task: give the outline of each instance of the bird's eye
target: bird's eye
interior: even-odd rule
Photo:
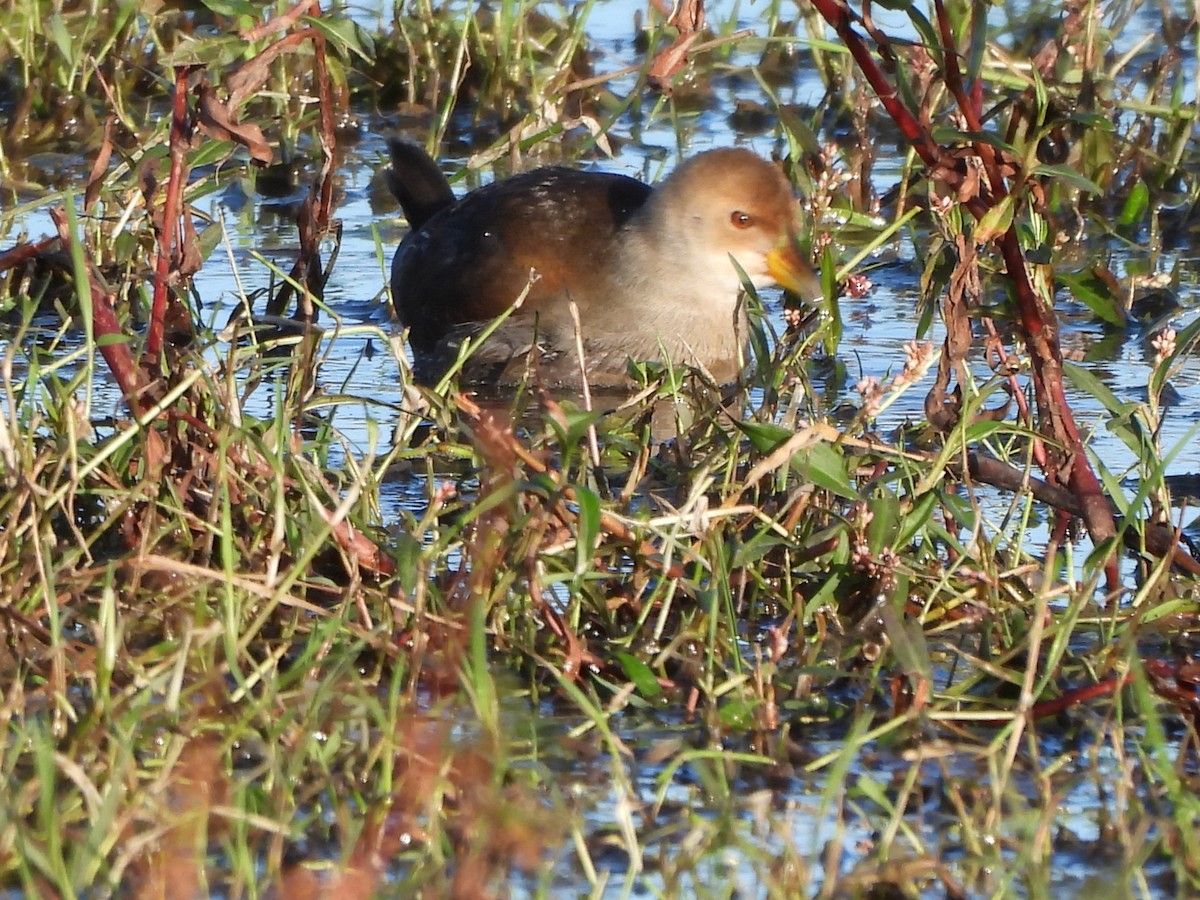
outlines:
[[[753,217],[749,214],[739,210],[736,210],[730,214],[730,222],[735,228],[744,229],[751,227],[754,223]]]

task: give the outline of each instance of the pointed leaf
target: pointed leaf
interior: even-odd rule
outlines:
[[[648,665],[636,656],[624,651],[617,651],[616,656],[625,675],[643,698],[653,699],[662,695],[662,689],[654,673]]]
[[[1120,297],[1115,296],[1110,283],[1095,270],[1090,268],[1071,273],[1058,273],[1058,280],[1069,289],[1074,297],[1086,306],[1099,318],[1111,325],[1118,327],[1126,327],[1128,317]]]

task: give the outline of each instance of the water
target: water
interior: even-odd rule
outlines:
[[[357,394],[365,399],[359,409],[341,407],[338,425],[353,448],[369,447],[368,418],[387,428],[387,409],[377,409],[377,400],[399,407],[399,372],[384,337],[395,329],[385,296],[391,253],[405,231],[403,221],[376,177],[386,159],[384,135],[391,127],[387,118],[365,120],[359,142],[342,148],[336,214],[344,229],[338,258],[325,297],[338,325],[378,327],[377,335],[332,336],[318,379],[323,389],[335,394]],[[289,267],[297,248],[293,208],[309,187],[304,176],[291,195],[271,200],[246,193],[241,182],[231,178],[200,207],[227,236],[195,279],[205,322],[220,326],[250,296],[266,290]],[[739,134],[730,129],[730,115],[739,98],[763,102],[762,90],[752,79],[713,77],[715,104],[686,122],[687,146],[680,149],[677,133],[667,118],[632,128],[618,120],[612,131],[620,138],[614,158],[591,161],[591,167],[646,177],[660,177],[685,153],[737,142],[766,155],[781,149],[773,133]],[[888,249],[892,264],[869,272],[876,286],[867,298],[842,300],[845,330],[841,351],[853,374],[883,377],[900,369],[903,343],[914,336],[913,312],[920,273],[912,246],[902,239]],[[1114,337],[1076,302],[1064,294],[1059,301],[1064,352],[1082,356],[1122,401],[1142,402],[1152,369],[1147,331],[1139,327]],[[1190,443],[1200,389],[1200,362],[1188,358],[1172,383],[1180,399],[1167,416],[1160,437],[1163,448],[1180,448],[1168,465],[1169,474],[1200,472],[1200,459]],[[598,1],[588,20],[588,33],[598,54],[597,72],[613,71],[640,61],[633,44],[635,3]],[[1136,457],[1105,427],[1108,417],[1086,394],[1072,389],[1068,398],[1094,455],[1119,475],[1136,464]],[[758,31],[768,4],[726,2],[708,6],[709,23],[730,23],[730,29]],[[933,374],[879,419],[876,429],[883,434],[923,417],[922,401]],[[811,71],[800,68],[793,82],[778,87],[781,102],[811,105],[820,102],[824,87]],[[1195,278],[1178,278],[1179,312],[1168,320],[1180,329],[1196,316]],[[1196,249],[1188,245],[1162,256],[1158,271],[1178,269],[1183,277],[1200,267]],[[348,7],[358,22],[369,30],[391,19],[388,4],[360,2]],[[43,207],[33,207],[20,224],[32,236],[52,232]],[[1113,270],[1144,261],[1144,252],[1134,245],[1114,252]],[[117,397],[106,385],[98,385],[97,410],[117,412]],[[879,191],[888,189],[896,170],[884,161],[873,173]],[[783,330],[778,293],[767,290],[764,297],[776,328]],[[61,155],[49,155],[56,179],[70,176],[71,168]],[[883,25],[902,34],[906,16],[892,11]],[[757,49],[734,51],[734,65],[757,61]],[[973,372],[981,382],[991,375],[976,351]],[[87,160],[75,159],[75,191],[79,191]],[[1136,46],[1136,28],[1122,31],[1122,46]],[[633,75],[613,83],[617,92],[631,90]],[[935,327],[929,338],[940,342],[941,332]],[[1145,10],[1133,22],[1150,21]],[[843,399],[857,400],[852,390]]]
[[[322,392],[339,398],[335,421],[349,455],[381,454],[404,410],[399,362],[390,339],[397,330],[386,301],[387,269],[405,227],[376,179],[385,157],[384,135],[393,123],[385,115],[367,120],[358,141],[342,148],[336,214],[343,226],[340,250],[325,296],[331,315],[321,316],[328,333],[317,381]],[[766,855],[787,853],[780,835],[815,869],[829,846],[843,848],[827,872],[849,877],[862,848],[872,844],[884,815],[871,805],[875,784],[904,777],[912,763],[900,754],[883,753],[853,765],[847,780],[856,805],[871,812],[840,822],[825,795],[824,778],[794,771],[778,807],[765,810],[751,802],[763,787],[760,770],[750,765],[738,772],[734,794],[746,800],[732,815],[737,839]],[[241,182],[228,178],[201,207],[223,233],[222,242],[195,279],[205,323],[219,330],[248,297],[265,291],[295,257],[297,238],[291,207],[307,191],[308,173],[291,195],[269,200],[246,192]],[[921,264],[912,246],[903,239],[887,249],[888,261],[870,272],[875,287],[866,298],[843,300],[844,335],[840,352],[853,374],[841,395],[826,399],[831,408],[840,400],[857,401],[852,386],[858,375],[884,377],[901,369],[904,343],[912,338]],[[686,122],[686,147],[680,149],[676,128],[667,120],[616,123],[616,155],[588,162],[599,169],[659,177],[685,153],[738,142],[766,156],[780,148],[773,133],[737,134],[729,124],[737,100],[763,101],[760,87],[750,78],[713,79],[717,103]],[[1122,778],[1127,764],[1108,747],[1074,748],[1045,746],[1046,761],[1063,760],[1055,774],[1061,821],[1079,843],[1056,854],[1059,889],[1076,893],[1099,868],[1090,846],[1100,842],[1101,822],[1111,802],[1100,782]],[[1064,296],[1060,304],[1063,350],[1085,359],[1121,401],[1142,402],[1152,369],[1147,327],[1113,335],[1075,302]],[[917,837],[934,855],[950,861],[961,851],[946,830],[960,819],[947,797],[937,792],[944,771],[987,785],[987,763],[969,751],[947,747],[944,759],[919,763],[925,792],[912,796]],[[662,765],[633,763],[632,797],[603,787],[588,796],[588,821],[598,830],[620,818],[622,802],[649,809],[659,801],[706,816],[703,777],[692,770],[665,774]],[[1200,360],[1186,359],[1172,382],[1180,401],[1167,414],[1159,441],[1173,453],[1166,472],[1181,475],[1200,471],[1200,446],[1193,439],[1200,402]],[[602,57],[597,69],[610,71],[638,62],[631,22],[637,3],[597,2],[588,31]],[[1071,388],[1068,397],[1094,457],[1119,477],[1136,465],[1135,455],[1107,428],[1110,416],[1085,393]],[[1185,246],[1172,249],[1157,262],[1160,271],[1178,270],[1179,311],[1168,319],[1179,329],[1196,317],[1198,250]],[[384,524],[394,522],[403,509],[418,514],[429,499],[420,475],[384,486]],[[886,435],[923,418],[923,398],[932,381],[932,373],[878,420],[877,431]],[[776,87],[782,102],[813,106],[821,101],[824,89],[811,72],[800,70],[793,82]],[[764,4],[724,3],[709,6],[710,21],[729,21],[737,10],[735,27],[758,30]],[[712,878],[738,882],[745,896],[762,896],[763,889],[734,853]],[[121,405],[112,384],[99,380],[92,399],[95,416],[117,413]],[[579,864],[569,857],[556,865],[555,876],[566,890],[580,890]],[[658,740],[689,738],[688,726],[649,715]],[[837,753],[845,736],[840,726],[810,741],[811,753]],[[29,208],[19,226],[34,236],[51,231],[43,206]],[[1116,271],[1143,264],[1147,252],[1130,245],[1113,250]],[[358,22],[371,29],[388,18],[378,6],[364,3],[352,7]],[[650,840],[647,855],[669,857],[677,848],[672,832]],[[255,394],[250,412],[269,417],[273,405],[270,390]],[[764,292],[774,327],[783,330],[779,293]],[[644,749],[638,723],[632,718],[622,723],[622,738]],[[880,164],[874,174],[880,192],[888,188],[896,167]],[[991,376],[977,345],[970,364],[980,382]],[[1043,787],[1033,778],[1014,787],[1014,796],[1034,797]],[[786,821],[759,841],[763,816]],[[577,759],[559,760],[564,778],[576,777]],[[80,192],[87,161],[77,159],[73,187]],[[1137,46],[1137,34],[1132,29],[1122,34],[1122,47]],[[632,89],[631,76],[613,82],[617,93]],[[738,50],[733,62],[753,62],[756,53]],[[229,349],[219,345],[209,352],[214,362]],[[1032,532],[1031,544],[1045,538],[1043,529]],[[985,494],[1003,511],[1004,498]],[[942,332],[936,326],[928,338],[939,342]],[[704,831],[692,820],[688,835]],[[556,734],[568,725],[553,721]]]

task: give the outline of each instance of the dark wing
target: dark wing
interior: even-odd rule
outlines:
[[[578,296],[586,291],[586,284],[600,282],[617,231],[645,201],[653,189],[637,180],[618,175],[580,172],[563,168],[547,168],[519,175],[474,191],[408,234],[395,255],[392,272],[393,297],[400,320],[409,327],[414,350],[429,351],[458,324],[491,320],[505,311],[530,283],[530,270],[538,272],[520,315],[528,317],[563,301],[567,290]]]

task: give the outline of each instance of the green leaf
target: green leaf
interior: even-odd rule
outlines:
[[[820,440],[795,452],[789,461],[790,467],[804,479],[837,495],[852,499],[858,497],[851,485],[847,463],[841,451],[825,441]],[[796,433],[774,423],[738,422],[737,425],[760,453],[767,456]]]
[[[740,697],[721,704],[718,714],[722,724],[728,728],[739,730],[749,729],[754,723],[754,709],[758,705],[757,701],[752,702]]]
[[[827,442],[821,441],[808,448],[793,455],[791,465],[796,472],[819,487],[846,498],[853,499],[857,496],[851,485],[847,463],[845,458],[840,451]]]
[[[975,526],[977,517],[976,512],[970,501],[961,494],[955,491],[942,490],[938,494],[938,499],[957,523],[958,527],[966,531],[971,531]]]
[[[1107,497],[1113,504],[1117,513],[1122,516],[1128,517],[1131,512],[1131,506],[1121,483],[1121,479],[1108,468],[1101,460],[1096,466],[1096,470]],[[1106,551],[1105,556],[1097,558],[1103,559],[1108,557],[1111,551]]]
[[[559,442],[565,445],[575,445],[585,437],[589,428],[603,418],[603,411],[590,411],[577,405],[571,401],[564,399],[560,404],[565,422],[565,429],[557,417],[546,414],[544,418],[555,432]]]
[[[904,599],[898,590],[897,597],[892,600],[886,600],[877,607],[891,645],[892,654],[898,664],[905,673],[919,675],[927,680],[931,678],[933,669],[924,632],[920,624],[902,615]]]
[[[979,2],[972,4],[971,21],[970,43],[966,61],[966,76],[969,82],[974,82],[979,79],[988,45],[989,26],[988,17],[985,5]]]
[[[894,540],[900,529],[900,499],[896,494],[886,491],[870,499],[867,504],[873,516],[866,530],[867,543],[873,554],[894,547]]]
[[[1033,168],[1033,174],[1047,177],[1066,182],[1077,188],[1094,195],[1102,194],[1102,188],[1093,181],[1087,178],[1077,171],[1066,166],[1056,165],[1045,165],[1039,164]]]
[[[1111,417],[1106,427],[1140,458],[1148,454],[1153,457],[1155,452],[1152,435],[1148,433],[1145,423],[1138,414],[1138,403],[1121,401],[1089,369],[1064,362],[1064,373],[1075,388],[1091,395],[1092,399],[1100,403]],[[1120,489],[1119,483],[1114,481],[1109,490]]]
[[[1157,620],[1166,619],[1177,616],[1182,618],[1193,619],[1200,613],[1200,607],[1195,599],[1191,597],[1187,597],[1154,604],[1138,617],[1142,622],[1148,624]]]
[[[1009,423],[983,419],[969,423],[966,427],[964,433],[964,443],[969,446],[973,446],[989,438],[998,431],[1009,428]]]
[[[663,691],[652,669],[638,657],[625,651],[617,651],[616,656],[619,663],[626,676],[635,687],[641,696],[648,699],[654,699],[662,695]]]
[[[1096,113],[1085,113],[1075,112],[1066,116],[1064,120],[1081,125],[1084,131],[1102,131],[1108,133],[1115,133],[1116,125],[1107,115]]]
[[[1019,157],[1018,149],[995,133],[987,131],[978,131],[962,130],[946,126],[938,126],[932,130],[932,135],[937,142],[950,144],[961,143],[980,143],[990,145],[1013,157]]]
[[[824,329],[823,345],[826,352],[831,357],[835,356],[843,331],[843,325],[837,300],[837,292],[836,275],[837,265],[831,248],[827,246],[822,254],[820,271],[825,318],[827,323]]]
[[[74,69],[76,64],[76,51],[74,42],[61,15],[53,14],[46,22],[48,34],[69,69]]]
[[[222,140],[204,140],[200,145],[189,157],[189,164],[193,169],[203,167],[229,158],[236,148],[235,142]]]
[[[1126,200],[1118,217],[1117,224],[1118,228],[1124,230],[1131,230],[1140,224],[1145,217],[1149,208],[1150,194],[1150,188],[1144,180],[1138,179]]]
[[[1127,315],[1121,299],[1115,296],[1108,282],[1092,269],[1084,269],[1073,273],[1058,273],[1058,280],[1070,290],[1074,297],[1084,304],[1099,318],[1111,325],[1124,328],[1127,324]]]
[[[778,424],[749,421],[737,422],[738,428],[747,436],[755,450],[765,455],[793,435],[793,431]]]
[[[771,551],[782,546],[789,546],[789,543],[780,538],[773,530],[764,530],[754,535],[745,543],[737,547],[731,562],[731,568],[742,568],[756,564]]]
[[[202,261],[206,261],[221,241],[222,235],[222,228],[210,225],[199,232],[198,237],[198,247]]]
[[[1033,78],[1035,102],[1035,114],[1034,121],[1040,127],[1045,124],[1047,112],[1049,108],[1049,97],[1048,88],[1044,79],[1036,67],[1031,67],[1031,73]]]
[[[920,497],[904,517],[894,541],[894,546],[906,546],[913,540],[919,530],[923,528],[930,520],[938,505],[938,497],[936,491],[929,491]]]
[[[352,20],[344,16],[323,16],[321,17],[304,17],[304,21],[320,32],[337,51],[340,56],[345,57],[352,53],[368,63],[374,59],[375,50],[373,39]]]
[[[397,539],[394,553],[397,574],[404,589],[409,592],[416,590],[419,578],[423,570],[421,566],[423,546],[420,540],[406,532],[401,532]],[[219,232],[219,228],[211,227],[205,230],[205,234],[210,231]]]
[[[919,315],[916,335],[919,339],[925,336],[931,326],[935,312],[939,305],[936,300],[948,285],[956,265],[956,252],[952,244],[939,237],[932,239],[920,280],[920,290]]]
[[[583,485],[576,485],[575,489],[576,501],[579,508],[577,537],[576,542],[577,548],[576,575],[581,576],[590,570],[599,538],[601,514],[599,497],[595,492]]]
[[[222,68],[229,67],[245,58],[251,45],[235,35],[225,35],[199,40],[182,35],[174,51],[163,56],[162,65],[165,70],[179,66],[212,66]]]
[[[261,17],[261,5],[245,0],[201,0],[202,4],[208,9],[218,15],[234,18],[243,17],[258,21]]]
[[[1068,379],[1075,388],[1089,395],[1101,405],[1111,416],[1124,416],[1132,404],[1119,400],[1109,387],[1097,378],[1092,370],[1069,362],[1064,362],[1063,370]]]
[[[894,808],[894,802],[888,797],[888,792],[880,783],[864,773],[854,780],[854,789],[864,797],[871,801],[884,810],[890,813]]]
[[[976,227],[974,238],[977,243],[989,242],[998,236],[1008,231],[1013,221],[1015,210],[1015,202],[1011,194],[1005,196],[1000,203],[990,208],[979,221]]]

